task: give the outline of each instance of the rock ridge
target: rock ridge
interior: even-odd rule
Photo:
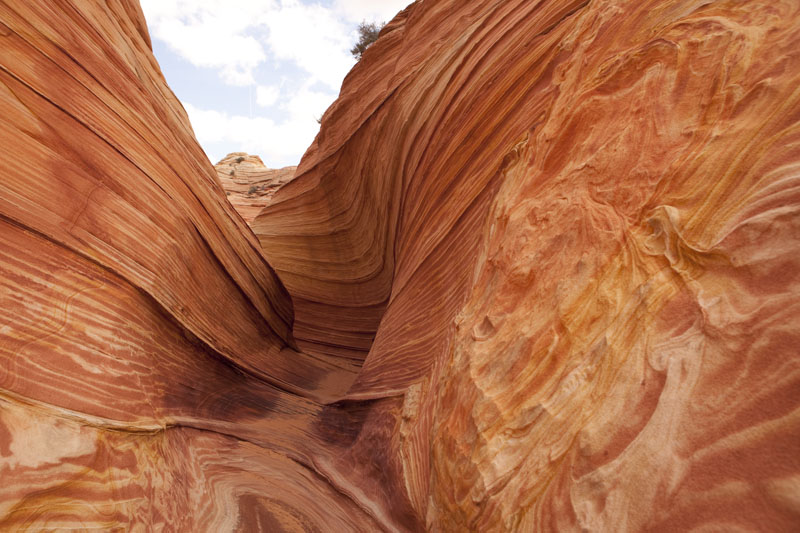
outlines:
[[[161,75],[137,1],[0,3],[0,432],[0,530],[330,531],[796,531],[800,522],[800,330],[800,142],[800,7],[792,0],[757,2],[577,0],[427,0],[413,3],[391,20],[349,74],[298,168],[270,169],[255,155],[231,153],[213,167],[195,139],[187,115]]]

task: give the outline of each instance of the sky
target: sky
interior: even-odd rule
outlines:
[[[358,22],[387,22],[413,0],[141,0],[153,44],[153,50],[168,83],[187,111],[196,137],[213,164],[231,152],[241,151],[259,155],[269,168],[297,165],[319,129],[318,119],[338,95],[343,79],[356,60],[349,51],[358,39]]]

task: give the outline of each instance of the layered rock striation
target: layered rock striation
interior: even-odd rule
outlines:
[[[352,70],[291,181],[288,172],[262,211],[242,202],[241,187],[208,163],[151,53],[144,19],[136,3],[2,2],[0,8],[0,479],[0,529],[328,531],[795,531],[800,525],[800,213],[800,7],[796,2],[424,0],[400,12]],[[259,172],[250,155],[229,170]]]
[[[226,156],[215,165],[218,178],[230,202],[243,219],[249,224],[262,209],[267,205],[277,189],[289,182],[294,176],[297,167],[291,166],[278,169],[268,169],[259,156],[248,154],[244,152],[234,152]]]

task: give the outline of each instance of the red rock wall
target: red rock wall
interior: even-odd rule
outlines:
[[[395,458],[394,472],[422,524],[440,530],[619,531],[706,529],[788,531],[800,528],[800,429],[795,415],[800,404],[798,152],[800,16],[797,2],[425,2],[414,5],[393,21],[350,74],[296,176],[252,224],[261,244],[295,299],[295,335],[305,350],[366,359],[348,398],[377,399],[396,424],[379,453],[366,444],[353,454]]]
[[[230,203],[248,224],[252,221],[255,217],[270,201],[275,192],[293,178],[297,167],[293,166],[276,169],[268,169],[259,156],[250,155],[243,152],[233,152],[214,165],[220,183]]]
[[[153,58],[139,6],[125,2],[0,2],[0,424],[0,530],[80,528],[147,530],[495,531],[796,530],[800,525],[800,312],[799,149],[800,7],[794,1],[750,2],[424,0],[398,14],[351,72],[291,183],[281,188],[249,228],[234,212]]]
[[[314,438],[314,417],[323,410],[319,401],[340,396],[355,376],[349,366],[296,352],[291,330],[293,317],[291,299],[262,254],[255,237],[227,201],[213,169],[194,139],[186,114],[165,83],[153,57],[138,4],[127,2],[25,2],[0,2],[0,404],[0,531],[55,529],[221,531],[262,523],[268,528],[327,524],[336,530],[375,529],[375,522],[320,475],[312,457],[328,454]]]

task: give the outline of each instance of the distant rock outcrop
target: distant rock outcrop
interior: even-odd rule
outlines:
[[[214,169],[196,143],[185,112],[167,86],[151,52],[144,20],[136,1],[70,2],[0,1],[0,484],[0,530],[251,531],[798,531],[800,524],[800,6],[795,0],[728,2],[657,0],[424,0],[411,5],[392,20],[350,73],[296,172],[261,169],[258,157],[232,153]]]
[[[258,155],[250,155],[244,152],[235,152],[229,154],[218,162],[215,166],[219,180],[230,202],[243,218],[249,224],[259,211],[265,207],[276,190],[291,180],[297,167],[291,166],[278,169],[268,169]]]

